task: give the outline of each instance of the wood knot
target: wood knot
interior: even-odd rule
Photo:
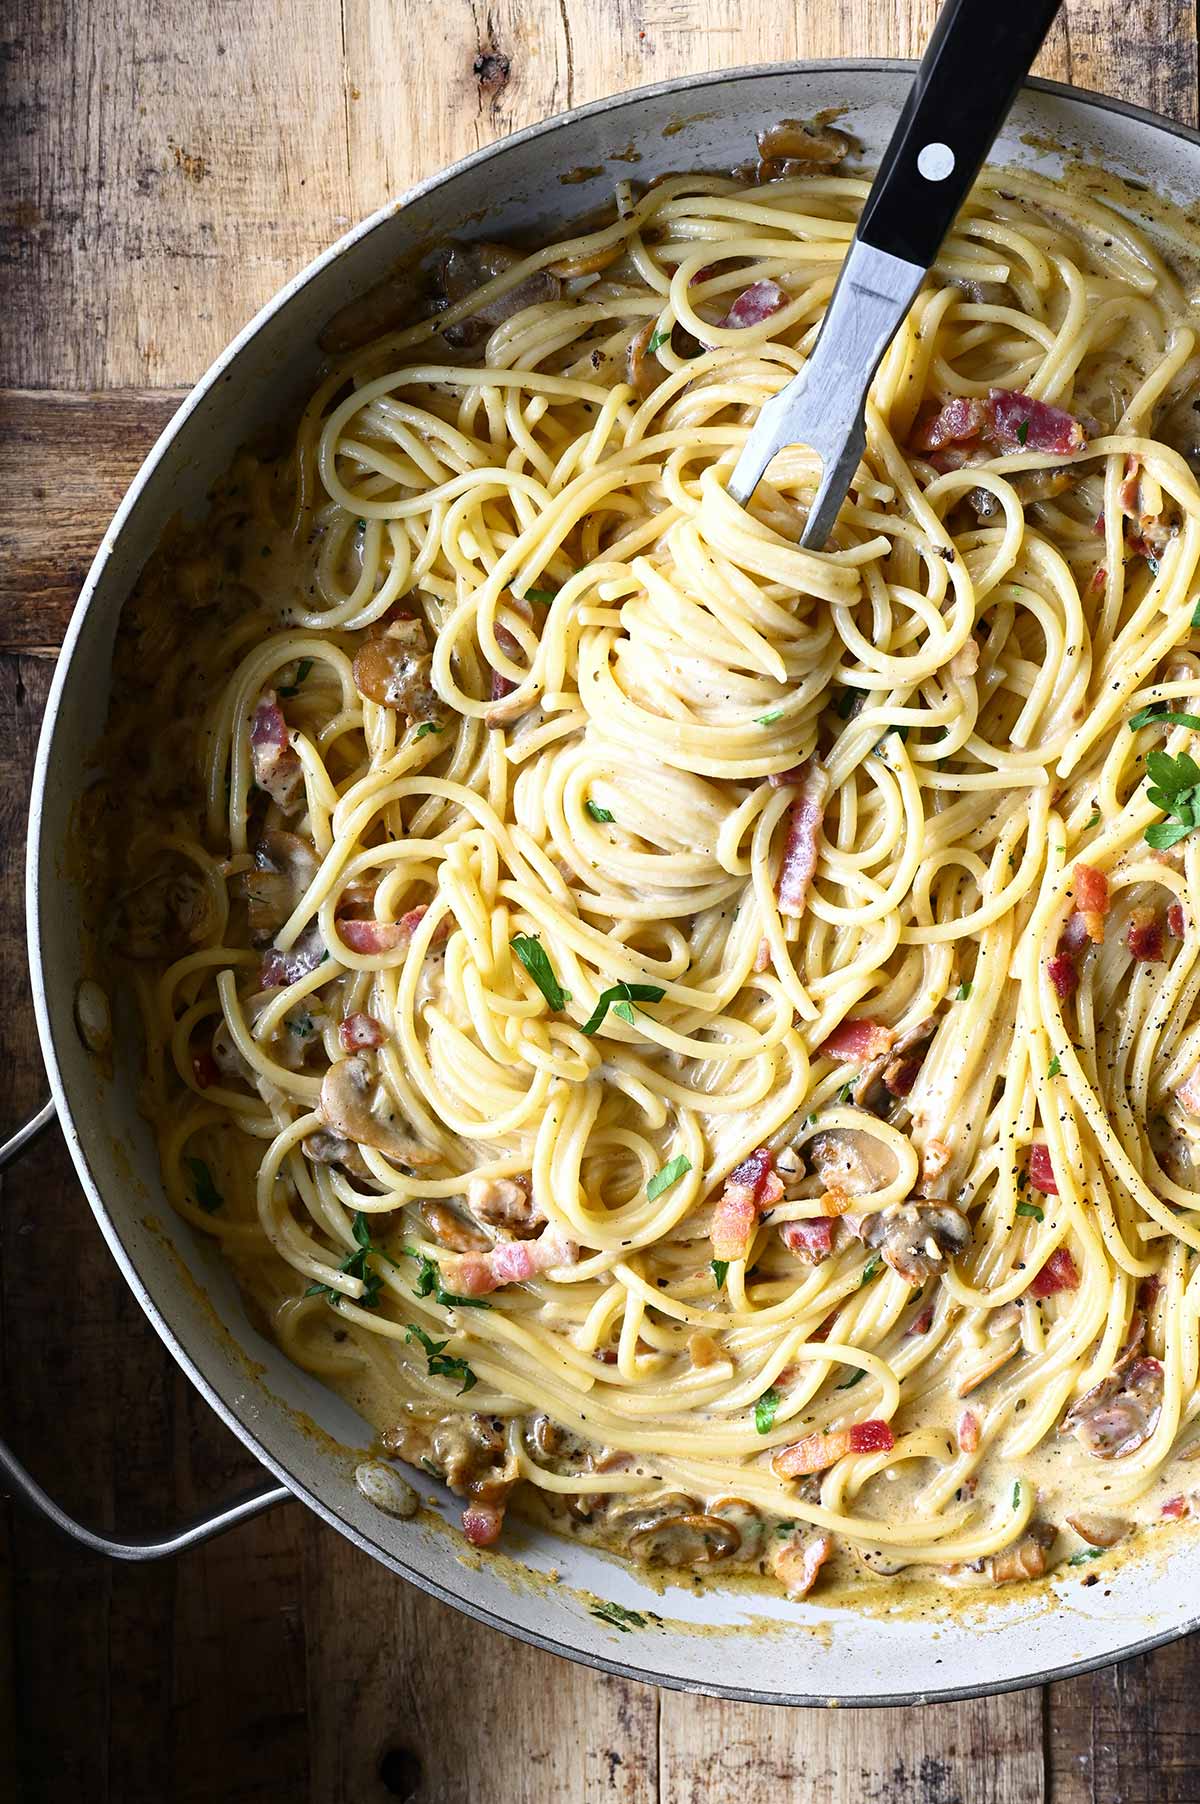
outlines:
[[[510,72],[510,59],[501,53],[493,51],[481,51],[473,63],[473,72],[482,90],[489,95],[496,95],[504,88],[508,81]]]

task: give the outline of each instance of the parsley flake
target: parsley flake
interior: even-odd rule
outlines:
[[[473,1388],[478,1381],[477,1376],[466,1362],[460,1358],[445,1355],[445,1349],[449,1343],[448,1339],[440,1341],[434,1340],[417,1324],[406,1324],[406,1342],[418,1342],[426,1353],[428,1370],[431,1376],[448,1376],[461,1380],[459,1396]]]
[[[882,1261],[880,1255],[874,1253],[863,1269],[860,1280],[860,1288],[876,1276],[881,1267]]]
[[[686,1155],[680,1154],[673,1158],[649,1179],[646,1189],[648,1200],[652,1201],[676,1184],[680,1178],[692,1169],[691,1161]]]
[[[535,588],[537,589],[527,589],[524,593],[524,599],[531,601],[544,606],[551,606],[557,594],[556,590]]]
[[[402,1250],[403,1255],[418,1262],[419,1270],[413,1286],[415,1296],[422,1298],[432,1295],[439,1304],[448,1308],[466,1307],[491,1308],[486,1299],[465,1297],[446,1291],[442,1286],[441,1272],[438,1263],[429,1256],[412,1247],[406,1246]]]
[[[1034,1219],[1039,1223],[1044,1222],[1044,1212],[1040,1206],[1024,1200],[1016,1205],[1016,1215]]]
[[[1050,1062],[1047,1073],[1048,1077],[1058,1077],[1061,1073],[1061,1062],[1057,1054],[1055,1055]]]
[[[589,798],[585,803],[585,810],[589,817],[598,823],[612,823],[615,819],[614,814]]]
[[[755,1406],[755,1423],[758,1434],[765,1435],[771,1431],[782,1395],[773,1384],[757,1399]]]
[[[973,985],[970,981],[960,984],[958,989],[956,999],[960,1001],[968,1000],[972,993]]]
[[[1072,1566],[1080,1565],[1102,1557],[1103,1548],[1090,1547],[1078,1551],[1070,1556],[1066,1563]]]
[[[430,734],[443,732],[444,722],[431,720],[420,723],[414,735],[414,739],[418,740]]]
[[[660,1001],[666,992],[661,986],[642,983],[628,983],[623,981],[602,991],[592,1014],[582,1028],[583,1033],[590,1036],[597,1031],[604,1019],[611,1005],[618,1016],[629,1024],[634,1022],[633,1002]]]
[[[537,936],[520,933],[511,940],[511,948],[542,994],[548,1005],[553,1011],[561,1011],[572,994],[560,985],[548,955]]]
[[[782,717],[783,709],[777,709],[757,718],[757,724],[765,727],[775,723]]]
[[[647,1625],[645,1616],[639,1612],[612,1602],[603,1602],[590,1610],[591,1614],[623,1632],[628,1632],[633,1628],[645,1628]]]
[[[848,1379],[836,1387],[840,1391],[852,1388],[860,1382],[866,1375],[866,1370],[858,1367]]]
[[[730,1261],[726,1260],[714,1259],[710,1263],[716,1285],[718,1289],[722,1288],[725,1284]]]
[[[1200,767],[1187,752],[1174,756],[1156,750],[1147,753],[1146,764],[1150,781],[1146,791],[1147,798],[1168,817],[1145,829],[1145,840],[1155,850],[1166,850],[1186,837],[1200,825]],[[1160,721],[1200,726],[1195,716],[1159,716]]]
[[[1020,1508],[1021,1500],[1021,1481],[1018,1480],[1014,1483],[1012,1495],[1012,1507],[1015,1511]]]
[[[1016,436],[1019,444],[1023,447],[1027,444],[1029,428],[1029,422],[1027,418],[1018,424]]]
[[[205,1212],[211,1214],[223,1206],[224,1198],[214,1182],[211,1172],[206,1162],[196,1157],[188,1156],[184,1161],[190,1171],[197,1205]]]
[[[656,328],[648,343],[647,354],[653,354],[664,344],[668,342],[671,336],[672,327],[665,328]]]

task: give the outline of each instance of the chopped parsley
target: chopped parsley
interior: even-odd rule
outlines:
[[[585,810],[591,819],[599,823],[610,823],[614,821],[615,817],[612,812],[598,804],[589,798],[585,803]]]
[[[836,1106],[845,1106],[851,1101],[854,1085],[854,1079],[843,1084],[837,1092],[834,1101]]]
[[[477,1376],[464,1360],[444,1354],[450,1340],[434,1341],[419,1325],[407,1324],[405,1339],[409,1342],[418,1342],[426,1353],[429,1375],[454,1377],[460,1380],[459,1396],[472,1389],[478,1381]]]
[[[679,1154],[666,1164],[649,1179],[646,1188],[647,1198],[652,1201],[676,1184],[680,1178],[692,1169],[691,1160],[685,1155]]]
[[[361,1281],[364,1287],[362,1296],[357,1301],[363,1308],[375,1308],[379,1306],[382,1281],[380,1275],[372,1269],[368,1262],[370,1254],[375,1254],[394,1266],[397,1262],[371,1239],[368,1219],[362,1211],[356,1211],[352,1221],[352,1232],[357,1246],[338,1266],[338,1271]],[[333,1307],[340,1307],[346,1294],[334,1287],[321,1283],[312,1283],[304,1292],[304,1296],[323,1296]]]
[[[773,1532],[776,1536],[784,1536],[791,1533],[795,1529],[796,1525],[793,1520],[784,1520],[775,1524]]]
[[[1061,1062],[1057,1054],[1050,1061],[1047,1072],[1048,1077],[1053,1078],[1061,1074]]]
[[[873,749],[877,754],[882,752],[889,735],[894,734],[902,743],[907,741],[910,731],[908,724],[897,724],[888,727],[878,741]]]
[[[1020,1508],[1021,1500],[1021,1480],[1014,1481],[1012,1496],[1012,1507],[1015,1511]]]
[[[614,1602],[603,1602],[589,1610],[591,1614],[623,1632],[628,1632],[633,1628],[643,1628],[647,1626],[646,1617],[640,1612],[629,1609]]]
[[[1144,839],[1155,850],[1167,850],[1200,826],[1200,767],[1186,752],[1174,757],[1158,750],[1147,753],[1146,764],[1150,781],[1146,797],[1168,817],[1145,829]],[[1200,720],[1193,716],[1164,716],[1158,717],[1163,721],[1193,725],[1200,731]]]
[[[843,688],[836,701],[835,708],[839,717],[845,720],[857,713],[862,703],[862,696],[859,691],[849,688]]]
[[[1066,1563],[1072,1566],[1079,1565],[1100,1558],[1104,1550],[1096,1547],[1090,1547],[1078,1551],[1070,1556]]]
[[[664,344],[668,342],[671,336],[672,327],[665,328],[656,328],[647,345],[647,354],[653,354]]]
[[[775,1417],[782,1395],[773,1384],[757,1399],[755,1406],[755,1423],[758,1434],[763,1435],[769,1433],[774,1424]]]
[[[725,1284],[730,1261],[726,1260],[714,1259],[710,1262],[716,1286],[719,1290]]]
[[[857,1368],[848,1379],[836,1387],[840,1391],[852,1388],[856,1385],[866,1376],[866,1372],[865,1368]]]
[[[1198,600],[1193,611],[1191,622],[1193,630],[1200,629],[1200,600]]]
[[[960,984],[958,989],[956,999],[960,1001],[968,1000],[972,993],[973,985],[970,981]]]
[[[312,670],[313,661],[310,657],[301,660],[298,666],[294,684],[280,687],[277,691],[278,696],[286,698],[295,696]]]
[[[765,727],[775,723],[782,717],[783,709],[777,709],[757,718],[757,724]]]
[[[1028,438],[1029,426],[1029,421],[1027,419],[1020,422],[1017,428],[1017,439],[1020,446],[1025,447]]]
[[[1135,732],[1141,728],[1151,724],[1164,725],[1182,725],[1200,732],[1200,717],[1189,713],[1180,713],[1168,711],[1164,702],[1157,702],[1148,705],[1131,716],[1128,724],[1131,731]]]
[[[211,1172],[206,1162],[196,1157],[188,1156],[184,1161],[190,1172],[195,1195],[194,1200],[203,1211],[211,1214],[223,1206],[224,1198],[214,1182]]]
[[[572,994],[561,986],[548,956],[539,939],[534,935],[520,934],[511,939],[511,948],[542,994],[548,1005],[553,1011],[562,1011]]]
[[[618,1017],[632,1025],[634,1020],[633,1002],[660,1001],[666,992],[661,986],[642,983],[629,983],[622,981],[601,992],[594,1011],[582,1028],[583,1034],[592,1035],[597,1031],[604,1019],[611,1004]]]
[[[440,733],[443,729],[444,722],[433,720],[421,722],[414,735],[414,739],[418,740],[429,734]]]
[[[1021,1201],[1016,1206],[1016,1215],[1034,1219],[1039,1223],[1044,1222],[1044,1211],[1037,1205],[1027,1201]]]
[[[558,591],[536,588],[526,590],[523,598],[544,606],[551,606]]]
[[[446,1291],[442,1286],[441,1271],[437,1262],[414,1247],[405,1246],[402,1250],[404,1256],[418,1262],[418,1273],[413,1286],[415,1296],[423,1298],[432,1295],[440,1305],[450,1308],[460,1307],[491,1308],[486,1299],[465,1297]]]
[[[860,1280],[860,1288],[873,1279],[881,1268],[882,1261],[880,1254],[873,1254],[863,1269]]]

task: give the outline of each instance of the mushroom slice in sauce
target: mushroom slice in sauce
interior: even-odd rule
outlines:
[[[334,1061],[323,1080],[318,1108],[322,1119],[335,1135],[359,1145],[369,1145],[400,1164],[415,1168],[436,1163],[436,1154],[418,1143],[381,1077],[362,1054]]]
[[[859,1217],[846,1217],[847,1226],[865,1245],[879,1251],[885,1261],[914,1287],[943,1272],[947,1259],[965,1250],[971,1239],[971,1229],[966,1217],[954,1205],[907,1203]]]
[[[1112,1515],[1089,1511],[1067,1516],[1067,1525],[1092,1547],[1111,1548],[1130,1532],[1131,1525],[1128,1520]]]
[[[462,1253],[486,1251],[490,1243],[486,1235],[477,1228],[464,1222],[454,1209],[440,1201],[431,1199],[422,1202],[419,1207],[421,1218],[439,1244],[453,1251]]]
[[[988,1574],[994,1585],[1042,1577],[1047,1569],[1047,1553],[1057,1537],[1057,1531],[1053,1525],[1034,1522],[1020,1539],[1011,1546],[992,1556],[988,1564]]]
[[[353,659],[353,674],[356,687],[362,696],[380,706],[404,715],[409,723],[435,721],[443,706],[430,680],[432,661],[424,621],[411,618],[394,618],[360,646]]]
[[[876,1056],[862,1069],[851,1093],[855,1105],[878,1115],[885,1115],[910,1092],[926,1050],[937,1026],[937,1018],[930,1015],[900,1035],[890,1048]]]
[[[247,913],[252,943],[265,945],[291,916],[317,873],[319,861],[312,846],[297,835],[284,829],[272,828],[263,833],[254,851],[255,870],[242,876],[241,886],[247,902]]]
[[[678,1568],[701,1566],[732,1557],[741,1549],[741,1534],[734,1522],[701,1510],[696,1500],[682,1494],[669,1494],[650,1503],[636,1502],[616,1519],[625,1536],[626,1549],[630,1557],[642,1564],[660,1564]]]
[[[764,161],[784,160],[797,163],[806,171],[822,165],[834,165],[842,161],[854,146],[854,141],[847,133],[828,126],[791,119],[782,119],[776,125],[757,134],[758,151]]]
[[[466,1207],[475,1220],[506,1237],[525,1239],[538,1235],[548,1219],[531,1194],[531,1181],[527,1175],[514,1178],[472,1178],[467,1186]]]
[[[561,280],[547,269],[534,272],[442,332],[448,343],[462,345],[477,343],[494,327],[529,307],[558,299],[561,293]],[[453,247],[443,258],[439,273],[439,284],[445,306],[453,307],[521,261],[521,257],[507,246],[485,241],[473,244]]]
[[[637,332],[630,342],[626,355],[627,380],[637,396],[641,398],[648,396],[663,379],[666,373],[665,369],[648,349],[656,331],[656,321],[652,318]]]
[[[886,1187],[896,1177],[896,1164],[891,1154],[878,1138],[866,1129],[848,1128],[832,1128],[815,1135],[808,1145],[807,1154],[811,1171],[826,1193],[842,1198],[871,1194]]]
[[[1136,1342],[1114,1367],[1111,1373],[1072,1405],[1063,1419],[1061,1432],[1073,1432],[1083,1448],[1097,1459],[1120,1459],[1138,1450],[1153,1435],[1161,1409],[1163,1389],[1163,1367],[1157,1359],[1140,1354],[1140,1332]]]

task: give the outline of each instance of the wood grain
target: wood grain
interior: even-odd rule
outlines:
[[[37,716],[56,647],[87,564],[120,494],[184,389],[270,293],[357,218],[444,162],[570,104],[697,69],[801,57],[916,54],[936,13],[935,0],[797,0],[788,8],[718,0],[448,0],[433,13],[413,0],[282,0],[271,6],[155,0],[28,0],[0,59],[0,208],[7,304],[0,356],[0,710],[0,834],[11,855],[0,869],[0,1046],[10,1123],[41,1095],[24,972],[18,847]],[[296,1505],[158,1571],[106,1567],[6,1510],[0,1583],[0,1795],[44,1804],[82,1795],[99,1804],[281,1804],[307,1796],[320,1804],[475,1804],[727,1804],[1200,1804],[1189,1646],[1051,1690],[921,1711],[820,1714],[728,1705],[602,1677],[486,1632],[392,1578]],[[148,1530],[233,1491],[251,1475],[248,1458],[175,1370],[112,1268],[59,1146],[50,1140],[0,1193],[0,1408],[6,1433],[54,1491],[88,1519]],[[1195,9],[1181,0],[1068,0],[1039,68],[1196,121],[1197,59]]]

